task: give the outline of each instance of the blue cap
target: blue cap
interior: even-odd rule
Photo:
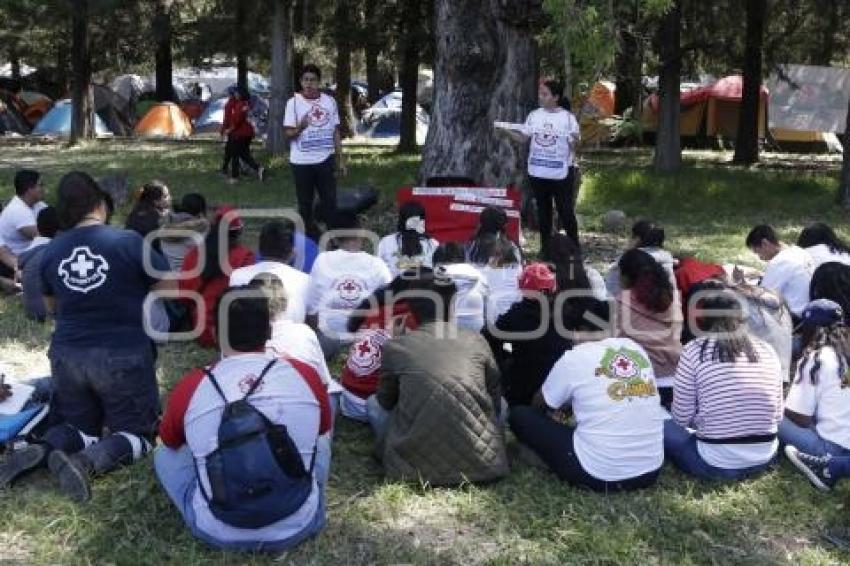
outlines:
[[[807,304],[802,313],[802,324],[805,325],[819,327],[831,326],[831,325],[844,322],[844,315],[842,307],[837,303],[828,299],[817,299]]]

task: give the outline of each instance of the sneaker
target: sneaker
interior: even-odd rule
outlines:
[[[814,456],[800,451],[794,446],[788,445],[785,448],[786,457],[805,475],[814,486],[823,491],[829,491],[835,484],[836,480],[832,478],[829,471],[828,464],[832,456],[828,455],[823,457]]]
[[[58,480],[61,491],[73,500],[81,503],[87,501],[92,497],[89,484],[89,473],[77,455],[70,456],[61,450],[53,450],[48,459],[48,466],[51,472]]]
[[[9,487],[11,483],[23,474],[36,468],[42,464],[47,457],[48,451],[47,447],[42,444],[31,444],[19,449],[12,451],[2,464],[0,464],[0,489],[5,489]]]
[[[258,178],[262,183],[265,179],[266,171],[265,167],[260,166],[258,170]]]

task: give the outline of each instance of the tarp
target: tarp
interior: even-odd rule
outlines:
[[[142,137],[177,138],[184,138],[190,136],[192,132],[191,122],[184,112],[174,103],[166,102],[154,105],[136,125],[135,132]]]
[[[783,65],[769,78],[770,94],[769,128],[804,132],[844,132],[846,125],[846,116],[850,94],[850,69],[846,68],[811,66],[807,65]]]
[[[53,107],[38,123],[32,131],[32,135],[47,136],[66,137],[70,135],[72,118],[72,104],[70,99],[65,99],[56,102]],[[95,131],[97,136],[108,136],[113,134],[99,115],[95,114]]]

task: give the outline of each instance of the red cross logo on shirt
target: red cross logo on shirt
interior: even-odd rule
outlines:
[[[344,301],[349,302],[359,301],[365,286],[360,280],[350,276],[341,279],[336,288],[340,298]]]
[[[359,356],[366,356],[372,352],[372,348],[369,342],[365,341],[357,345],[358,353]]]
[[[627,371],[630,367],[630,362],[624,358],[620,358],[617,362],[618,367],[623,371]]]
[[[329,112],[327,112],[320,104],[313,104],[309,114],[309,122],[311,126],[317,127],[321,127],[327,124],[330,118]]]
[[[360,377],[369,376],[379,368],[381,364],[382,356],[381,346],[389,337],[385,330],[379,329],[367,331],[352,345],[347,362],[347,367],[353,375]]]

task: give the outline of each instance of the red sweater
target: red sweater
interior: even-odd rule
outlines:
[[[227,102],[224,109],[224,119],[221,128],[222,135],[226,130],[231,129],[229,136],[241,139],[254,137],[254,131],[253,127],[247,119],[251,103],[234,98],[230,98]]]
[[[200,276],[179,280],[179,290],[184,291],[192,291],[200,294],[202,299],[202,309],[196,308],[196,304],[190,299],[185,300],[192,312],[193,328],[201,325],[202,331],[198,339],[199,344],[206,347],[217,347],[217,333],[215,323],[217,303],[229,284],[229,273],[236,268],[255,264],[255,256],[251,250],[241,245],[236,245],[231,249],[228,257],[230,269],[227,273],[218,276],[204,282]],[[192,247],[185,256],[182,271],[186,272],[195,269],[198,264],[199,256],[199,247]]]

